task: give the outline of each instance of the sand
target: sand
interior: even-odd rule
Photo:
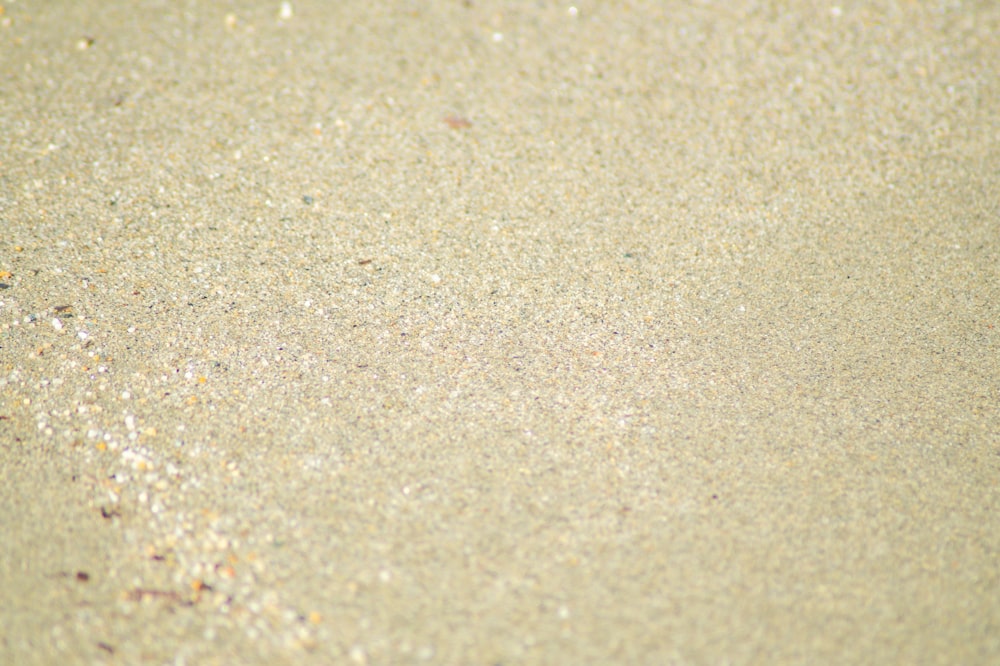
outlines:
[[[49,2],[4,0],[0,22],[0,656],[2,664],[554,664],[995,664],[1000,657],[1000,5],[990,2],[616,3]]]

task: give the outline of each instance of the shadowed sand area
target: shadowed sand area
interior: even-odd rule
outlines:
[[[639,664],[1000,664],[1000,6],[995,2],[320,2],[2,2],[0,38],[0,663],[9,664]]]

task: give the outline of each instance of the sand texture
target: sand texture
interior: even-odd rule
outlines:
[[[993,2],[509,2],[0,0],[0,664],[1000,664],[1000,4]]]

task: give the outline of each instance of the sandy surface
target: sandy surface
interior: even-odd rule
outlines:
[[[993,2],[758,3],[754,2],[513,3],[296,1],[282,19],[280,3],[3,1],[0,41],[0,663],[123,664],[301,663],[998,664],[1000,649],[1000,5]]]

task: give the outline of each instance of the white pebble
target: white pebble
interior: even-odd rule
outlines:
[[[62,330],[63,326],[62,321],[58,318],[53,318],[52,321],[52,326],[57,330]]]
[[[367,655],[363,647],[359,645],[353,645],[349,652],[349,657],[352,662],[359,664],[366,664],[368,661]]]

